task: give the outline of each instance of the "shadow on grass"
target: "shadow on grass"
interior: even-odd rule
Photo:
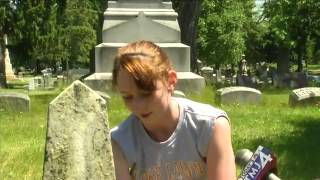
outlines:
[[[272,150],[278,158],[278,167],[279,177],[283,179],[291,179],[289,180],[298,179],[308,179],[312,180],[313,179],[320,178],[320,141],[319,137],[320,127],[320,115],[319,118],[304,116],[306,117],[301,118],[288,122],[294,126],[295,130],[293,133],[285,135],[280,135],[280,137],[263,138],[257,139],[252,143],[264,146]]]

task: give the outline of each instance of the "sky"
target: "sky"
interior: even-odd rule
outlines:
[[[265,0],[255,0],[257,6],[261,7]]]
[[[259,9],[257,10],[261,12],[263,10],[261,8],[263,4],[265,1],[266,0],[255,0],[256,6],[257,9]]]

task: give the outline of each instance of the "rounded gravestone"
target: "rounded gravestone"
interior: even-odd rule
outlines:
[[[293,90],[290,94],[289,97],[289,105],[292,107],[300,105],[320,105],[320,87],[304,87],[306,88],[301,88]]]
[[[30,109],[30,99],[28,95],[21,93],[10,92],[6,92],[4,93],[0,93],[0,109],[7,111],[20,112],[28,112]]]
[[[261,96],[261,92],[258,90],[253,88],[241,86],[230,86],[232,87],[228,87],[222,88],[217,90],[216,95],[216,102],[219,104],[260,104],[262,99]]]

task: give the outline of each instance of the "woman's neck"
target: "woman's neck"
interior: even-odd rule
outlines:
[[[156,141],[161,142],[165,141],[172,135],[176,128],[179,121],[180,111],[179,105],[176,101],[172,100],[171,101],[168,110],[163,117],[159,117],[161,118],[150,122],[143,122],[143,125],[146,131],[149,135],[150,137]]]

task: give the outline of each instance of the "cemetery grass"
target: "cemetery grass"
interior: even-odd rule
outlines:
[[[288,95],[291,90],[269,89],[263,89],[263,103],[260,105],[238,105],[218,106],[214,100],[214,88],[209,86],[203,92],[196,94],[186,94],[188,98],[217,106],[225,110],[228,114],[231,120],[233,145],[235,153],[238,149],[247,148],[254,152],[259,145],[265,146],[273,151],[278,159],[278,175],[283,179],[295,180],[320,178],[320,141],[318,136],[320,127],[320,112],[319,107],[304,107],[290,108],[288,105]],[[33,180],[42,178],[44,154],[46,129],[46,123],[48,103],[58,95],[59,91],[36,91],[29,94],[31,101],[31,111],[26,113],[20,113],[0,112],[0,179],[28,179]],[[110,93],[111,101],[108,110],[107,109],[110,122],[110,127],[113,127],[122,121],[128,114],[118,94]],[[238,175],[242,169],[237,166]]]
[[[318,75],[319,77],[320,73],[320,64],[311,64],[313,65],[308,65],[308,69],[307,67],[308,71],[308,73],[314,75]]]

